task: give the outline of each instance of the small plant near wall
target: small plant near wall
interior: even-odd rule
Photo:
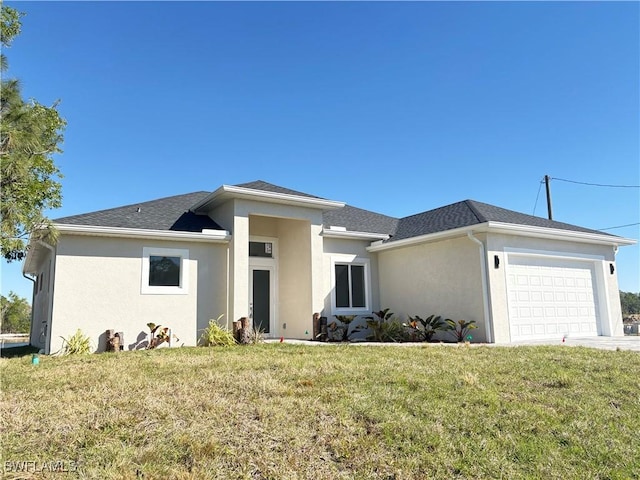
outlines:
[[[378,342],[401,342],[407,339],[405,328],[394,316],[394,312],[389,312],[389,308],[376,312],[372,312],[374,316],[372,317],[366,317],[366,323],[371,333],[367,336],[367,340]]]
[[[455,321],[450,319],[444,320],[447,325],[447,330],[455,337],[458,342],[464,342],[470,330],[478,328],[475,321],[473,320],[470,321],[462,320]]]
[[[59,353],[63,355],[88,354],[92,352],[90,337],[83,335],[82,331],[79,328],[74,335],[68,338],[61,337],[63,341],[63,345],[61,350]]]
[[[357,315],[335,315],[335,318],[341,323],[339,324],[335,321],[327,325],[328,328],[331,333],[331,340],[336,341],[348,342],[350,335],[359,331],[359,328],[355,328],[349,331],[350,325],[357,317]]]
[[[259,343],[264,343],[264,330],[262,329],[258,329],[254,327],[255,328],[249,329],[248,334],[246,340],[247,340],[247,344],[252,345],[261,344]]]
[[[176,341],[180,341],[175,335],[171,335],[171,329],[168,327],[163,327],[151,322],[147,324],[147,325],[150,330],[150,340],[147,349],[155,349],[160,345],[164,343],[169,343],[172,336]]]
[[[450,319],[443,320],[441,316],[431,315],[425,319],[423,319],[417,315],[413,317],[409,317],[410,322],[406,325],[411,329],[411,333],[417,336],[422,340],[427,341],[431,341],[434,335],[439,331],[447,330],[449,328],[446,322]]]
[[[221,314],[217,319],[211,319],[207,327],[204,329],[199,341],[200,345],[207,347],[212,346],[232,346],[237,344],[235,339],[233,333],[224,327],[220,326],[219,321],[225,315]]]

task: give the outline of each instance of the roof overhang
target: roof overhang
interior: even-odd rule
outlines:
[[[26,258],[24,260],[22,268],[22,273],[25,275],[29,274],[31,275],[35,275],[42,260],[46,255],[46,251],[55,252],[55,247],[52,246],[43,241],[40,240],[36,242],[30,242],[28,246]]]
[[[344,202],[335,201],[312,197],[280,193],[227,185],[223,185],[202,200],[191,207],[190,210],[196,213],[208,211],[212,207],[223,203],[232,199],[243,199],[263,202],[297,206],[308,208],[319,209],[324,211],[338,209],[345,206]]]
[[[214,243],[228,243],[231,237],[228,231],[224,230],[211,230],[205,229],[201,232],[194,232],[163,230],[139,229],[134,228],[112,227],[79,225],[67,224],[54,224],[55,228],[62,234],[124,238],[131,238],[182,241]]]
[[[377,240],[386,240],[391,237],[387,234],[366,232],[350,231],[343,229],[338,229],[329,227],[331,228],[323,228],[322,232],[322,236],[326,238],[351,239],[362,240],[368,240],[372,241]]]
[[[201,232],[192,232],[127,228],[65,224],[53,224],[57,231],[61,234],[100,237],[145,239],[152,240],[179,241],[226,244],[232,238],[228,231],[222,230],[211,230],[205,229]],[[44,253],[43,248],[54,251],[54,247],[41,241],[30,244],[22,269],[24,274],[30,274],[36,272],[41,259]]]
[[[634,245],[636,240],[601,233],[576,231],[496,222],[489,222],[438,232],[390,242],[377,242],[366,248],[371,252],[376,252],[442,240],[465,235],[469,232],[478,233],[492,233],[522,236],[544,239],[614,246]]]

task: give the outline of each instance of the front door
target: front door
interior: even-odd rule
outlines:
[[[274,268],[267,266],[250,266],[250,315],[252,319],[254,328],[262,333],[266,336],[274,336],[274,303],[273,299],[274,285]]]

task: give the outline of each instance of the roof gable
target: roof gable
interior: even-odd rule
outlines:
[[[234,185],[237,187],[263,191],[267,192],[284,194],[300,196],[310,198],[324,199],[324,198],[301,192],[282,187],[260,180]]]
[[[395,234],[386,242],[391,242],[414,237],[482,224],[489,222],[494,222],[517,225],[540,227],[586,233],[595,233],[603,235],[615,236],[602,232],[514,211],[472,200],[466,200],[400,219]]]

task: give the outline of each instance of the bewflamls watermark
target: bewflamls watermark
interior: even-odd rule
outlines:
[[[59,460],[44,461],[38,460],[28,460],[24,461],[4,461],[4,473],[70,473],[78,471],[78,465],[75,461]]]

